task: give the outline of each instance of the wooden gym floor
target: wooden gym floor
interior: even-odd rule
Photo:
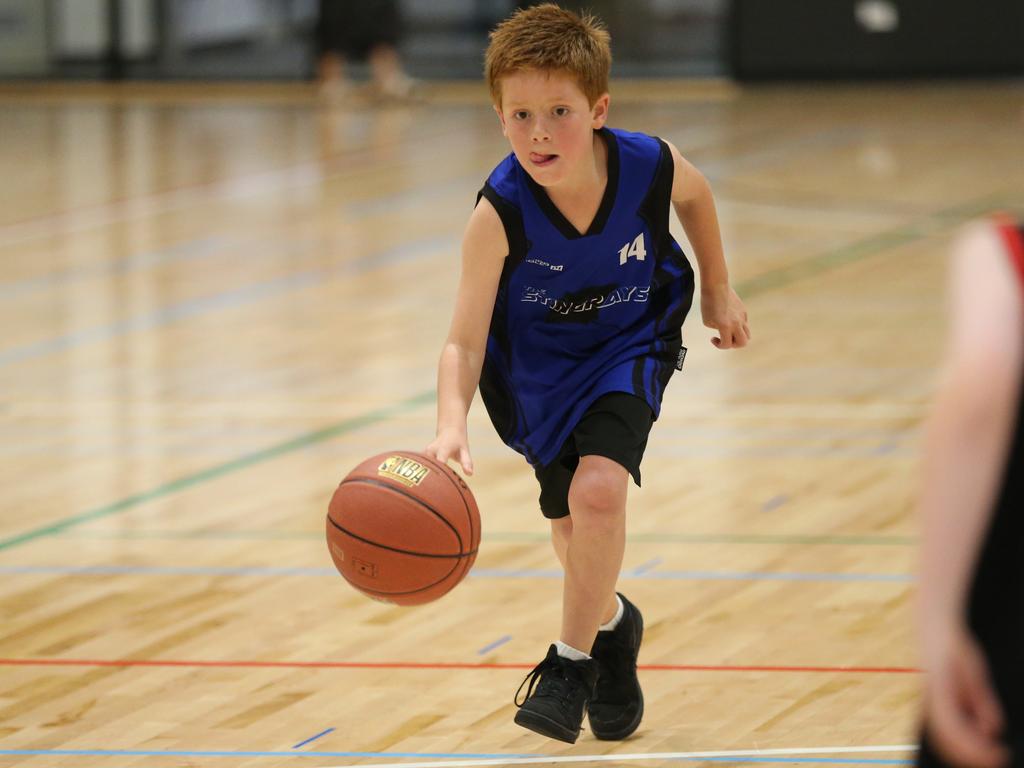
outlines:
[[[561,586],[529,467],[496,439],[478,403],[470,419],[484,538],[474,574],[443,601],[409,610],[361,598],[334,573],[322,538],[325,507],[336,483],[359,459],[394,447],[421,448],[433,437],[435,365],[451,312],[461,232],[478,187],[508,149],[479,87],[436,86],[415,106],[326,108],[305,87],[5,87],[0,94],[0,466],[0,766],[280,766],[518,764],[537,758],[630,766],[667,762],[902,763],[911,757],[918,685],[911,616],[915,547],[913,489],[921,426],[942,348],[944,269],[950,239],[962,223],[993,210],[1024,214],[1024,90],[1018,83],[738,88],[719,83],[620,83],[613,88],[612,125],[668,137],[709,176],[716,191],[732,275],[750,311],[755,343],[742,352],[717,352],[695,308],[684,329],[690,359],[671,384],[645,459],[645,488],[631,492],[623,590],[642,608],[648,625],[641,660],[648,712],[640,731],[626,743],[547,741],[513,725],[512,692],[557,634]]]

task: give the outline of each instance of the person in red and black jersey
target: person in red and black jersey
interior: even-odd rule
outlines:
[[[1021,407],[1024,373],[1024,229],[1005,220],[974,225],[958,241],[954,249],[951,287],[952,325],[945,372],[927,429],[920,506],[924,524],[920,596],[921,645],[925,670],[924,724],[918,766],[1024,766],[1024,411]]]

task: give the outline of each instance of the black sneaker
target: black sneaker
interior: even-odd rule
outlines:
[[[640,724],[644,709],[644,702],[636,671],[637,659],[643,633],[643,620],[640,612],[635,605],[619,594],[624,606],[624,615],[614,630],[598,632],[591,654],[598,663],[600,675],[593,698],[589,706],[589,720],[594,737],[605,740],[621,740],[633,733]]]
[[[575,661],[560,657],[552,643],[546,656],[524,680],[516,694],[515,702],[518,709],[514,721],[519,725],[548,737],[574,744],[579,735],[583,718],[589,701],[593,695],[598,672],[595,660]],[[520,704],[519,693],[528,682],[526,698]]]

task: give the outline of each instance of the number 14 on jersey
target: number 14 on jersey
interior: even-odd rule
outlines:
[[[644,234],[641,232],[632,243],[626,243],[619,251],[619,262],[620,266],[625,264],[630,257],[634,257],[639,261],[645,261],[646,253],[644,238]]]

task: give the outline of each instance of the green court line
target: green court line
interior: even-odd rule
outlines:
[[[909,536],[860,535],[828,535],[694,534],[649,532],[627,535],[627,541],[639,543],[694,543],[831,545],[854,546],[915,546],[918,538]],[[57,532],[70,538],[104,540],[287,540],[320,541],[324,536],[323,531],[225,530],[184,530],[180,531],[160,530],[78,530]],[[488,532],[484,530],[483,542],[508,543],[532,543],[549,541],[550,536],[544,532],[518,532],[508,531]]]
[[[106,517],[150,501],[164,497],[202,483],[275,458],[288,453],[346,434],[417,408],[435,401],[435,391],[431,389],[415,395],[393,406],[382,408],[288,440],[160,485],[153,489],[127,497],[114,503],[90,510],[0,541],[0,551],[46,536],[60,533],[74,526]]]
[[[903,226],[855,242],[783,267],[767,271],[737,283],[734,289],[743,298],[751,298],[770,291],[860,260],[892,248],[897,248],[936,233],[951,229],[970,220],[1004,207],[1002,194],[987,196],[978,200],[951,207],[929,215],[917,224]]]
[[[403,412],[434,401],[435,390],[420,393],[392,407],[382,409],[324,428],[161,485],[149,491],[134,495],[108,505],[84,512],[6,539],[0,539],[0,552],[45,536],[57,534],[80,524],[108,516],[284,454],[387,419]],[[992,194],[971,202],[951,207],[925,217],[917,224],[903,226],[806,259],[795,264],[769,271],[737,283],[736,291],[745,298],[752,298],[774,289],[913,241],[955,226],[970,219],[1005,206],[1000,204],[1003,195]]]
[[[769,271],[737,283],[735,290],[742,298],[750,298],[856,261],[882,251],[908,244],[922,237],[925,233],[917,233],[908,229],[884,233],[840,248],[825,255],[821,255]]]

